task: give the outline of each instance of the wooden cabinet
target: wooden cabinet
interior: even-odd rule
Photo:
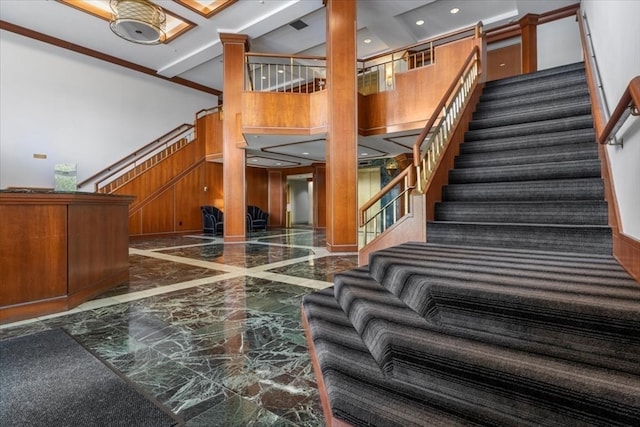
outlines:
[[[128,208],[134,197],[87,193],[19,192],[0,192],[0,323],[11,322],[67,310],[129,279],[128,250]]]

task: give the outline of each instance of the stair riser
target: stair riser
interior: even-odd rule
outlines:
[[[597,158],[598,154],[596,145],[590,144],[582,147],[563,146],[551,148],[547,150],[533,149],[535,150],[509,150],[502,152],[496,152],[488,154],[467,154],[458,156],[455,160],[455,168],[489,167],[532,164],[537,163],[561,162],[579,160],[588,160]]]
[[[585,71],[584,63],[575,63],[539,71],[532,73],[522,74],[506,78],[491,81],[486,83],[486,88],[491,88],[505,86],[533,81],[537,81],[539,82],[544,79],[551,79],[560,78],[568,76],[579,76],[584,75]]]
[[[611,254],[611,232],[609,228],[597,227],[582,227],[578,228],[525,225],[508,225],[445,223],[428,223],[427,228],[427,239],[428,243],[468,246],[480,246],[506,248],[514,248],[595,254]]]
[[[469,124],[469,129],[473,130],[527,123],[538,122],[553,118],[554,119],[586,115],[591,114],[591,107],[589,103],[585,103],[581,105],[572,105],[564,107],[560,107],[551,109],[541,109],[533,111],[514,111],[505,115],[492,116],[487,118],[476,118]]]
[[[505,111],[511,108],[516,108],[527,107],[533,105],[539,105],[544,106],[551,102],[556,102],[560,99],[569,100],[569,99],[578,100],[590,97],[586,84],[578,84],[576,85],[568,86],[560,89],[535,93],[528,93],[520,95],[490,99],[480,97],[480,101],[476,108],[475,113],[480,114]]]
[[[593,178],[600,178],[600,166],[598,161],[588,160],[579,161],[535,164],[525,166],[508,166],[510,167],[455,169],[450,171],[449,176],[449,184],[475,183],[502,182],[517,181],[551,180],[560,179]]]
[[[597,145],[593,128],[583,128],[564,132],[550,133],[541,133],[508,138],[479,140],[466,140],[460,147],[460,154],[483,153],[490,153],[496,151],[502,151],[518,149],[551,148],[557,147],[561,145],[572,145],[576,144],[587,145],[592,145],[597,151]]]
[[[507,97],[524,95],[528,93],[533,94],[541,92],[545,92],[558,89],[561,90],[568,86],[581,85],[586,84],[586,77],[572,74],[557,78],[550,77],[538,79],[533,79],[526,82],[497,85],[486,85],[481,100],[482,102],[495,99]]]
[[[585,116],[574,117],[522,124],[502,126],[493,128],[473,130],[468,131],[465,135],[465,141],[486,140],[518,137],[568,131],[583,129],[593,129],[593,121],[591,115],[583,115]]]
[[[512,204],[505,206],[475,206],[471,204],[461,205],[457,203],[450,203],[444,202],[435,206],[435,221],[473,222],[544,224],[583,225],[599,225],[606,226],[608,222],[607,206],[604,202],[584,204],[577,206],[566,205],[562,206],[537,205],[532,207],[530,203],[519,204]]]

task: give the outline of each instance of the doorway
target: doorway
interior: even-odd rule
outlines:
[[[313,227],[313,183],[312,174],[300,174],[298,175],[292,175],[287,177],[287,186],[286,223],[287,227]]]

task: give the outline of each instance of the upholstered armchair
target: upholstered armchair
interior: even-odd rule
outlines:
[[[207,206],[201,206],[201,209],[203,217],[203,232],[206,234],[223,234],[223,212],[214,206]]]
[[[269,213],[262,211],[259,207],[251,205],[247,205],[247,228],[249,232],[256,229],[267,229],[267,224]]]

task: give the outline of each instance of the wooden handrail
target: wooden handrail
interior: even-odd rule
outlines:
[[[413,152],[414,166],[418,167],[421,160],[420,155],[420,149],[428,133],[433,126],[438,117],[438,112],[442,111],[451,95],[458,86],[460,80],[463,76],[465,71],[477,55],[481,52],[478,46],[474,46],[474,47],[466,59],[450,85],[434,111],[431,117],[419,135],[413,147]]]
[[[130,154],[93,175],[78,184],[77,187],[80,188],[90,182],[107,173],[112,171],[113,168],[119,167],[119,170],[127,166],[128,166],[140,156],[148,153],[153,150],[153,148],[165,142],[164,139],[173,134],[177,136],[193,128],[192,124],[183,123],[160,137],[145,145],[141,148]]]
[[[246,52],[244,57],[264,57],[279,58],[292,59],[315,60],[326,60],[326,57],[320,56],[311,55],[291,54],[268,53],[254,52]]]
[[[407,188],[415,188],[415,169],[413,165],[409,165],[393,179],[373,196],[364,204],[359,209],[359,214],[360,228],[364,225],[365,220],[364,216],[365,212],[382,198],[386,194],[397,185],[403,181],[407,176],[409,184]]]
[[[489,43],[491,43],[516,37],[521,34],[521,30],[519,22],[511,22],[486,30],[486,33]],[[544,24],[576,15],[579,9],[579,2],[565,7],[547,12],[539,15],[538,25]]]
[[[217,111],[221,111],[222,109],[222,104],[219,104],[219,105],[205,109],[202,109],[195,113],[196,120],[204,116],[212,113]]]
[[[177,182],[196,168],[206,162],[206,158],[202,158],[194,163],[178,174],[171,178],[171,179],[151,193],[142,199],[135,202],[130,205],[129,210],[129,216],[134,214],[155,199],[161,194],[169,188],[177,183]]]
[[[601,144],[606,144],[612,132],[628,108],[640,108],[640,76],[635,76],[630,82],[623,93],[619,101],[610,118],[606,124],[602,132],[598,137],[598,142]]]

